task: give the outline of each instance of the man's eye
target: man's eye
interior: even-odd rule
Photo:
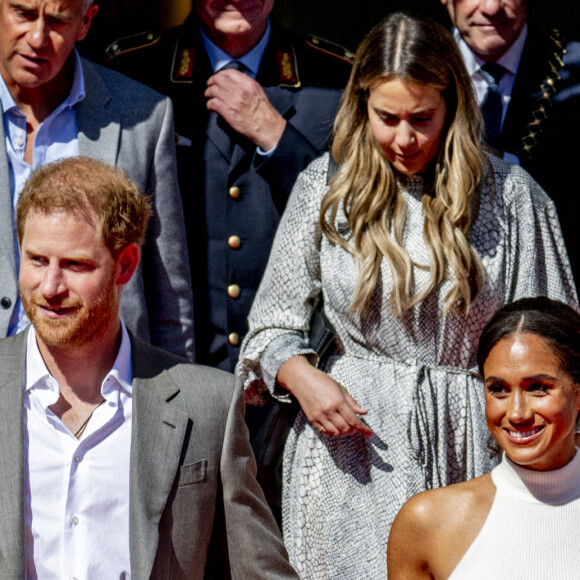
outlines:
[[[66,263],[65,267],[71,270],[79,272],[90,271],[92,268],[92,266],[85,262],[72,260],[67,262]]]
[[[62,26],[66,24],[66,22],[64,19],[57,17],[46,17],[46,21],[49,25],[53,27]]]
[[[15,15],[24,20],[34,20],[36,16],[35,12],[30,10],[25,10],[27,9],[17,7],[13,7],[12,11]]]
[[[36,265],[41,265],[45,263],[46,263],[46,259],[41,256],[36,256],[32,255],[27,257],[28,261]]]

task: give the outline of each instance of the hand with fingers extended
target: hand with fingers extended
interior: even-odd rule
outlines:
[[[347,389],[334,380],[324,372],[312,366],[304,356],[296,356],[289,359],[282,364],[279,370],[277,379],[279,384],[288,389],[296,398],[300,404],[303,411],[312,425],[322,433],[333,436],[350,435],[358,433],[370,438],[374,435],[371,429],[362,421],[358,415],[364,415],[368,412],[348,393]]]
[[[237,70],[222,70],[212,76],[208,80],[205,95],[207,99],[207,108],[218,113],[235,131],[250,140],[264,151],[268,151],[276,147],[285,129],[286,121],[272,105],[261,85],[249,76]]]

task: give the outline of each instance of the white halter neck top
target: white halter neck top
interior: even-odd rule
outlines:
[[[491,476],[497,490],[490,512],[480,532],[451,575],[448,580],[544,580],[567,580],[580,578],[580,455],[578,451],[572,460],[563,468],[552,471],[536,471],[525,469],[513,463],[504,455],[501,463],[491,471]]]

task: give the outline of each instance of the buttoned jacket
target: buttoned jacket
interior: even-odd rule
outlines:
[[[256,77],[271,103],[288,123],[274,153],[266,160],[258,155],[253,144],[238,135],[232,155],[207,134],[206,81],[213,73],[201,39],[197,19],[192,15],[183,26],[170,30],[138,47],[122,43],[113,52],[119,52],[107,64],[171,97],[175,108],[179,176],[188,236],[195,309],[197,361],[233,371],[247,326],[246,320],[265,267],[278,223],[297,175],[314,159],[327,149],[339,100],[351,69],[345,53],[341,58],[335,53],[341,49],[317,38],[294,35],[272,22],[271,34]],[[222,344],[224,352],[221,358],[207,359],[207,353],[215,349],[215,344]]]

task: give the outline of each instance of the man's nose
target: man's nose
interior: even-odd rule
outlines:
[[[41,48],[46,45],[48,41],[49,33],[49,29],[46,23],[43,18],[38,18],[31,24],[31,28],[28,35],[28,43],[31,47],[36,49]]]
[[[44,276],[40,285],[40,290],[42,294],[47,300],[63,293],[66,289],[64,282],[63,273],[60,266],[51,264],[47,268],[44,274]]]
[[[480,5],[480,11],[485,14],[491,16],[495,15],[502,10],[502,0],[481,0]]]

